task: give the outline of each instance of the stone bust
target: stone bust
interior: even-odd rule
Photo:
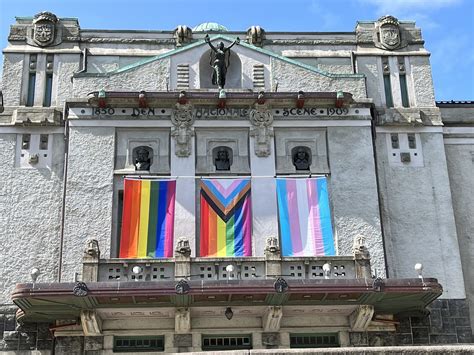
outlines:
[[[231,164],[228,150],[224,148],[218,148],[214,162],[217,171],[229,171],[230,169]]]
[[[150,170],[151,162],[149,149],[145,147],[137,147],[135,153],[136,151],[136,156],[134,160],[134,164],[136,172],[137,171],[146,171]]]
[[[293,157],[292,155],[293,163],[294,167],[295,166],[296,170],[309,170],[310,168],[311,162],[311,158],[310,153],[309,153],[307,148],[303,147],[296,147],[294,150]]]

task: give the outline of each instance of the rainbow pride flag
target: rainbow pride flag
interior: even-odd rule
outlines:
[[[173,257],[173,252],[174,215],[176,180],[164,180],[160,181],[150,180],[124,179],[124,191],[122,221],[119,258],[142,258]]]
[[[281,245],[283,256],[304,256],[335,255],[334,241],[333,236],[326,178],[322,177],[320,178],[309,178],[305,179],[285,178],[277,179],[277,194],[279,218]]]
[[[252,252],[251,247],[251,218],[250,179],[202,179],[200,183],[200,256],[205,257],[224,257],[251,256]]]

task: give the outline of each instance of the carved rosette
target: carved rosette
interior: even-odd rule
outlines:
[[[56,33],[56,25],[58,21],[57,17],[53,13],[49,12],[41,12],[36,15],[33,21],[33,41],[39,46],[44,47],[50,45],[54,42]]]
[[[255,154],[259,157],[268,157],[271,153],[271,139],[274,135],[273,127],[272,126],[273,120],[273,116],[271,110],[267,107],[263,105],[256,105],[256,108],[251,110],[249,115],[250,121],[254,127],[250,130],[250,135],[256,139],[254,144]]]
[[[174,126],[174,127],[171,133],[172,136],[175,140],[175,154],[180,157],[188,157],[191,153],[191,139],[194,135],[194,131],[192,128],[194,121],[194,115],[193,106],[190,104],[181,104],[177,103],[173,112],[171,116],[171,120]]]

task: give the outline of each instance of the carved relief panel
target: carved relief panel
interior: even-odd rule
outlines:
[[[136,171],[141,173],[144,172],[167,174],[170,172],[169,154],[169,139],[170,133],[169,129],[117,129],[117,136],[116,160],[115,169],[119,171],[123,170],[125,174]]]
[[[307,174],[305,173],[320,174],[329,173],[329,168],[327,154],[326,133],[326,129],[309,128],[287,129],[289,128],[280,129],[275,127],[276,165],[276,170],[277,174]]]
[[[217,129],[196,129],[196,173],[199,174],[226,173],[233,174],[250,173],[248,142],[249,138],[248,129]]]

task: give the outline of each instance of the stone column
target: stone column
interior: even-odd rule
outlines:
[[[371,276],[370,254],[367,248],[364,244],[364,239],[361,235],[355,238],[354,243],[353,252],[355,264],[355,278],[364,278],[371,279],[372,275]]]

